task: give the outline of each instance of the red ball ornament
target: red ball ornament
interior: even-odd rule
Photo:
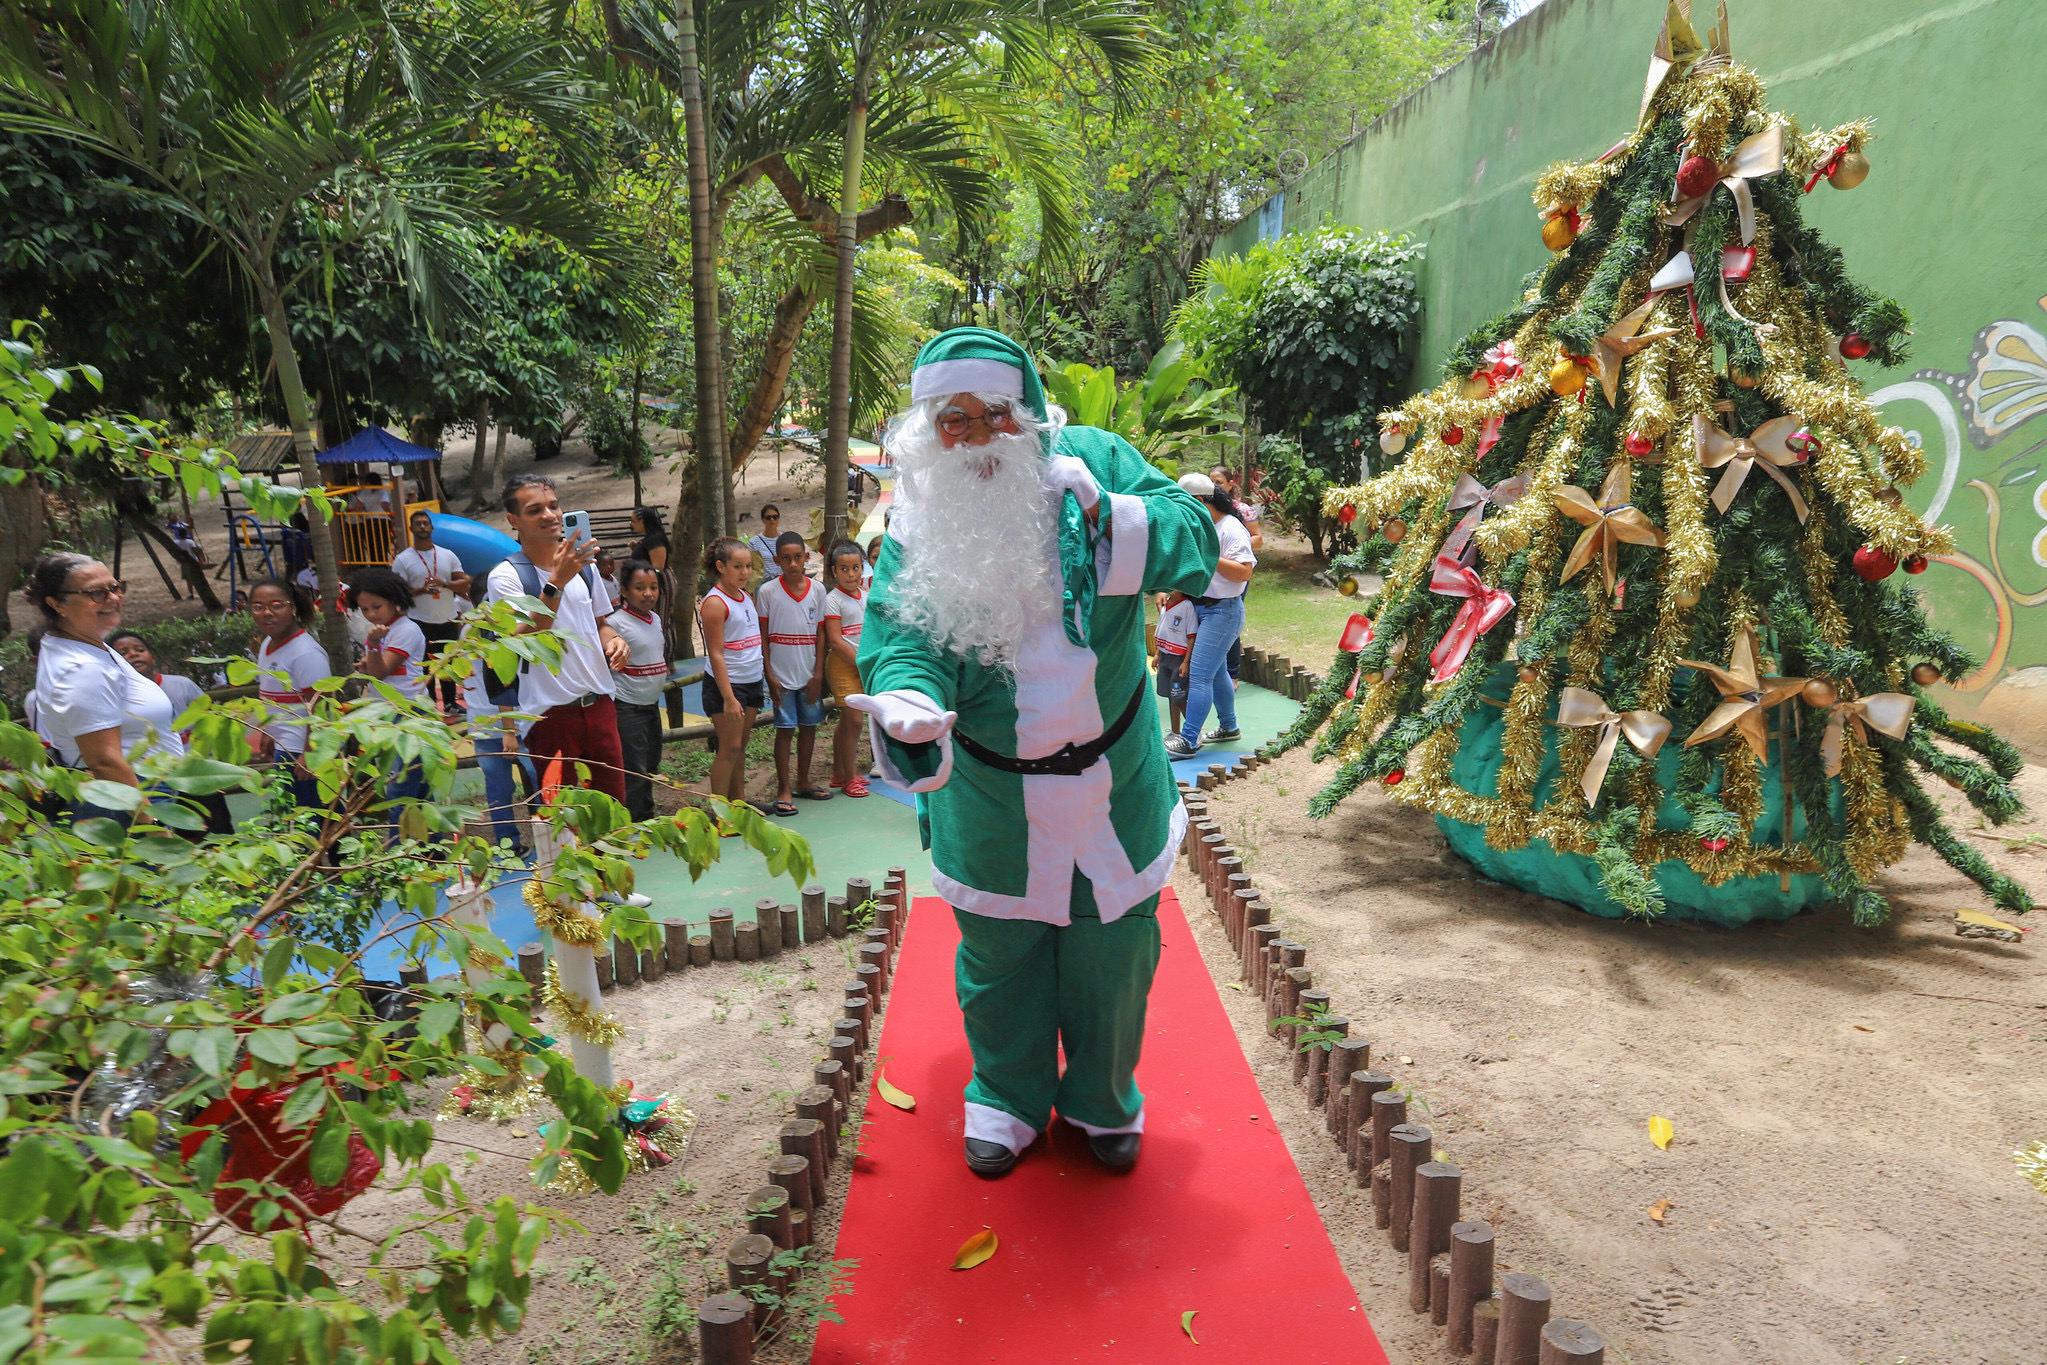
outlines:
[[[1915,575],[1924,573],[1930,564],[1927,556],[1915,554],[1904,559],[1902,566],[1906,573]]]
[[[1859,333],[1852,332],[1841,338],[1839,345],[1840,352],[1845,358],[1858,360],[1867,357],[1873,351],[1873,344]]]
[[[1338,508],[1337,519],[1341,525],[1349,526],[1357,520],[1358,512],[1354,505],[1347,503]]]
[[[1456,425],[1452,425],[1442,429],[1441,438],[1446,445],[1455,446],[1461,443],[1464,437],[1464,433],[1461,427]]]
[[[1719,168],[1712,160],[1700,155],[1693,155],[1686,158],[1678,170],[1676,181],[1679,194],[1685,198],[1694,198],[1708,193],[1720,177]]]
[[[1624,444],[1626,452],[1629,456],[1639,458],[1650,454],[1655,446],[1650,438],[1639,434],[1631,433],[1626,436]]]
[[[1890,576],[1899,567],[1896,557],[1874,546],[1866,545],[1856,550],[1852,558],[1852,567],[1859,576],[1868,581],[1880,581]]]
[[[1395,768],[1387,773],[1382,779],[1383,784],[1389,787],[1399,785],[1404,779],[1405,774],[1403,768]]]
[[[1702,847],[1710,852],[1720,852],[1729,847],[1730,841],[1723,838],[1703,838],[1698,841]]]

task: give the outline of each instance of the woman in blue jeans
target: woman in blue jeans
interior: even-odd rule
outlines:
[[[1187,757],[1197,753],[1204,742],[1230,742],[1240,737],[1235,710],[1234,686],[1226,663],[1244,625],[1244,593],[1257,563],[1249,533],[1235,515],[1234,500],[1205,475],[1191,473],[1180,478],[1180,486],[1204,503],[1214,519],[1221,548],[1216,573],[1204,594],[1196,599],[1197,635],[1186,666],[1188,693],[1182,730],[1164,742],[1170,756]],[[1213,706],[1218,727],[1204,736],[1201,730]]]

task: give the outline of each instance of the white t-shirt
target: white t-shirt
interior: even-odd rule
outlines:
[[[308,564],[294,576],[294,581],[317,598],[319,591],[319,585],[316,567]]]
[[[149,754],[183,755],[186,747],[172,726],[177,714],[163,688],[135,670],[121,655],[103,645],[91,645],[52,633],[43,639],[38,661],[36,689],[40,700],[37,719],[42,733],[54,744],[63,763],[81,766],[76,737],[118,727],[119,743],[124,755],[147,738]]]
[[[181,675],[158,674],[152,679],[164,690],[172,705],[174,718],[182,715],[192,703],[204,695],[204,691],[195,681]]]
[[[452,552],[436,546],[423,554],[415,548],[407,547],[391,560],[391,567],[414,592],[414,602],[408,614],[419,623],[440,625],[454,620],[462,609],[462,600],[452,588],[442,587],[429,590],[424,587],[429,577],[439,578],[445,584],[461,571],[460,559]]]
[[[616,577],[606,577],[600,579],[606,595],[609,609],[613,614],[618,611],[623,601],[623,591]],[[614,629],[618,628],[614,622]]]
[[[759,611],[753,599],[743,593],[735,599],[715,584],[711,591],[723,602],[726,613],[723,632],[724,657],[728,680],[734,684],[760,682],[764,676],[763,642]],[[707,670],[704,687],[716,688],[715,678]],[[701,604],[699,614],[702,621]]]
[[[756,557],[755,570],[772,576],[779,572],[779,566],[775,564],[776,554],[775,540],[779,537],[770,537],[763,533],[757,533],[748,540],[748,547]]]
[[[534,666],[525,667],[521,672],[519,709],[537,715],[590,694],[614,695],[613,678],[602,652],[598,630],[600,608],[592,604],[588,583],[590,575],[579,573],[563,590],[555,605],[553,630],[563,645],[563,656],[557,672]],[[487,580],[489,600],[508,600],[525,594],[517,570],[508,559],[492,569]],[[544,571],[539,578],[544,587],[548,576]]]
[[[642,615],[629,608],[622,608],[610,617],[612,627],[627,643],[630,649],[629,661],[624,667],[614,670],[617,703],[655,706],[660,702],[669,670],[665,657],[665,639],[660,619],[653,615]]]
[[[850,644],[857,645],[862,629],[866,605],[865,595],[851,596],[834,587],[826,593],[824,619],[835,619],[839,620],[841,637]]]
[[[314,684],[333,675],[326,651],[316,638],[301,629],[273,647],[267,636],[260,641],[254,658],[259,671],[257,682],[259,697],[266,702],[271,720],[263,726],[277,751],[296,755],[305,753],[307,745],[306,724]]]
[[[767,666],[777,684],[784,689],[799,689],[807,687],[816,671],[818,628],[826,612],[826,591],[820,583],[806,577],[802,581],[802,597],[793,595],[779,575],[763,584],[756,592],[756,604],[762,616],[767,645]]]
[[[1215,524],[1220,543],[1219,558],[1256,565],[1256,559],[1247,530],[1235,517],[1226,515]],[[1249,581],[1231,581],[1218,571],[1212,579],[1204,596],[1211,598],[1227,598],[1243,596]]]
[[[417,699],[425,691],[426,681],[423,670],[427,647],[423,630],[407,615],[400,615],[388,628],[379,648],[383,651],[400,653],[402,659],[384,680],[407,699]]]
[[[1183,657],[1188,651],[1188,641],[1196,633],[1197,619],[1194,603],[1187,598],[1162,612],[1156,631],[1156,641],[1159,652]]]

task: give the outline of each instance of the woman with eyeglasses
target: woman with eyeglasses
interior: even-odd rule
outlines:
[[[48,624],[37,662],[37,686],[40,725],[64,763],[90,772],[94,778],[138,788],[142,785],[128,756],[139,745],[146,745],[146,753],[181,757],[186,750],[174,727],[177,711],[166,691],[106,644],[106,637],[121,625],[125,587],[104,564],[81,554],[45,554],[29,568],[24,596]],[[131,814],[80,801],[72,806],[73,819],[105,817],[126,823]]]

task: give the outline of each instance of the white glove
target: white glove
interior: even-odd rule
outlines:
[[[956,718],[956,712],[943,710],[929,696],[910,690],[893,690],[879,694],[851,694],[846,699],[846,705],[871,714],[886,734],[902,743],[925,743],[935,741],[950,733]]]
[[[1092,474],[1084,462],[1073,456],[1055,455],[1050,459],[1047,477],[1054,494],[1071,491],[1083,512],[1093,511],[1100,499],[1099,488]]]

